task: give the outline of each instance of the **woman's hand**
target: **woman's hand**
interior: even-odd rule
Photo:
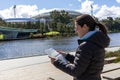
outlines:
[[[57,50],[58,53],[63,55],[64,57],[65,55],[66,57],[67,53],[63,51]]]
[[[50,58],[52,65],[56,59],[56,58],[49,56],[48,57]]]

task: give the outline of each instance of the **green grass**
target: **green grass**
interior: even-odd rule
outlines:
[[[120,57],[116,57],[118,58],[113,61],[115,63],[120,62]]]
[[[105,58],[112,57],[116,56],[114,57],[120,57],[120,48],[119,50],[112,52],[106,52],[105,54]]]
[[[117,59],[116,59],[112,62],[116,62],[114,63],[119,62],[120,62],[120,48],[119,50],[112,52],[106,52],[105,54],[105,58],[112,57],[117,57]]]

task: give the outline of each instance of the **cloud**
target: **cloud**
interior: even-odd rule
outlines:
[[[68,9],[62,8],[56,8],[48,9],[44,8],[40,10],[37,9],[39,8],[35,5],[17,5],[16,8],[16,17],[21,18],[27,18],[35,16],[42,13],[51,11],[56,10],[64,10],[62,9],[66,10]],[[10,8],[2,10],[0,10],[0,17],[4,19],[9,18],[14,18],[14,13],[13,6],[10,7]]]
[[[32,16],[35,15],[39,14],[39,11],[37,6],[35,5],[17,5],[16,8],[16,17],[23,18],[23,17],[27,17],[27,18]],[[0,14],[2,18],[13,18],[14,17],[14,13],[13,6],[10,7],[10,8],[2,10],[0,10]]]
[[[86,0],[83,2],[81,2],[81,8],[79,10],[75,10],[80,12],[83,13],[91,14],[91,7],[90,7],[92,4],[93,8],[94,16],[100,19],[105,19],[103,18],[111,17],[115,18],[116,17],[120,17],[120,13],[119,10],[120,12],[120,7],[116,6],[113,6],[109,7],[106,5],[97,6],[99,5],[97,4],[95,4],[93,0]],[[116,0],[119,1],[120,1],[120,0]]]
[[[52,11],[55,10],[68,10],[65,8],[56,8],[48,9],[44,8],[40,10],[39,9],[39,14]]]
[[[81,4],[81,12],[84,13],[90,13],[91,9],[91,5],[93,4],[93,1],[89,1],[87,0]]]
[[[78,2],[83,2],[80,0],[78,0]]]
[[[2,18],[13,16],[12,11],[13,11],[10,7],[9,9],[2,10],[1,9],[0,14]]]
[[[16,10],[17,17],[32,17],[30,16],[36,15],[40,12],[39,11],[36,5],[31,5],[33,6],[29,5],[19,5],[17,10],[17,7]]]
[[[120,3],[120,0],[115,0],[119,3]]]
[[[109,7],[107,5],[103,5],[100,9],[95,15],[97,17],[101,19],[108,18],[106,17],[111,17],[115,18],[116,17],[120,17],[120,13],[119,10],[120,12],[120,7],[115,6]]]
[[[81,3],[81,9],[80,10],[76,10],[82,13],[91,14],[91,4],[93,8],[93,11],[100,9],[99,8],[97,4],[94,4],[94,1],[89,0],[85,0],[85,1]]]
[[[103,19],[101,18],[105,18],[109,16],[110,17],[120,17],[120,13],[119,10],[120,12],[120,7],[118,6],[113,6],[109,7],[106,5],[101,5],[101,6],[95,3],[94,4],[94,0],[78,0],[81,5],[80,9],[75,10],[75,11],[79,11],[80,13],[84,13],[91,14],[91,4],[93,7],[94,16]],[[42,13],[47,12],[54,10],[61,10],[65,9],[63,10],[69,10],[65,8],[55,8],[49,9],[43,8],[39,10],[37,6],[35,5],[17,5],[16,8],[16,17],[23,18],[28,18]],[[13,6],[10,7],[10,8],[2,10],[0,10],[0,17],[4,19],[7,18],[13,18],[14,16]],[[69,6],[73,6],[73,4],[68,4]],[[120,0],[115,0],[118,2],[120,2]]]

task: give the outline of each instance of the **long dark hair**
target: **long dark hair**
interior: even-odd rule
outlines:
[[[75,20],[79,26],[80,25],[82,28],[85,23],[89,28],[89,31],[91,31],[95,30],[96,26],[98,26],[99,30],[103,32],[103,33],[107,35],[107,30],[106,26],[101,23],[96,22],[94,18],[91,16],[87,14],[83,14],[77,17],[76,18]]]

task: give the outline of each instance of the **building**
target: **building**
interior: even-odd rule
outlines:
[[[16,22],[14,23],[26,22],[36,22],[37,20],[33,18],[7,18],[9,19],[5,19],[4,18],[5,22],[11,23]]]
[[[47,12],[46,12],[32,17],[38,19],[42,22],[48,22],[52,20],[50,17],[50,12],[52,12],[53,11]],[[64,10],[64,11],[68,12],[69,16],[71,17],[75,17],[82,14],[82,13],[76,11]],[[63,11],[61,10],[56,10],[59,11]]]

